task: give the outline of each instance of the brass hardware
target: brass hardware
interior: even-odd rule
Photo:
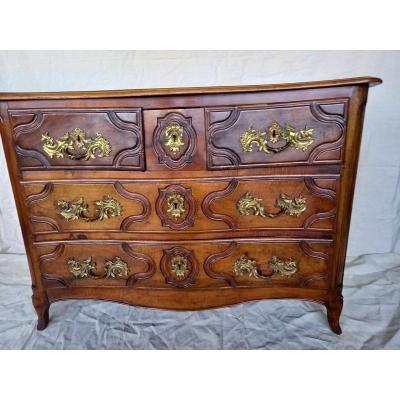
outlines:
[[[259,147],[255,151],[263,151],[266,153],[278,153],[284,150],[290,146],[297,150],[301,150],[305,151],[313,142],[313,128],[305,128],[299,131],[298,131],[286,122],[284,129],[278,122],[274,121],[265,131],[257,131],[252,127],[249,128],[242,133],[240,137],[240,141],[243,151],[248,152],[253,152],[253,144],[255,144]],[[279,147],[271,147],[268,142],[274,144],[283,140],[285,143]],[[266,135],[269,138],[265,138]]]
[[[185,278],[189,271],[188,266],[188,262],[187,258],[179,255],[177,255],[171,259],[171,272],[179,279],[183,279]]]
[[[183,127],[177,123],[176,122],[172,122],[166,127],[165,132],[166,140],[165,144],[170,150],[174,154],[176,154],[185,143],[184,144],[183,137]]]
[[[76,128],[69,132],[68,132],[59,139],[56,140],[50,136],[48,132],[43,133],[41,136],[41,141],[44,142],[43,149],[50,158],[63,158],[65,156],[73,160],[87,160],[96,158],[96,156],[101,157],[105,157],[109,155],[111,151],[111,146],[108,140],[103,137],[101,133],[96,133],[94,138],[86,138],[86,134],[81,128]]]
[[[88,222],[99,221],[113,217],[121,216],[123,209],[121,204],[110,196],[104,196],[102,199],[95,202],[96,206],[96,210],[94,216],[90,217],[85,215],[88,210],[88,204],[85,203],[83,197],[76,200],[70,202],[62,200],[57,201],[56,205],[58,210],[59,214],[68,221],[77,219],[82,220]]]
[[[251,215],[251,211],[256,216],[274,218],[278,216],[283,213],[288,215],[297,217],[305,211],[307,207],[306,202],[306,198],[302,197],[299,197],[291,199],[290,197],[282,193],[281,193],[276,201],[275,207],[279,208],[281,210],[275,213],[270,213],[266,212],[262,204],[262,200],[255,197],[248,192],[246,192],[239,200],[237,204],[237,208],[240,214],[246,216]]]
[[[175,220],[179,219],[184,212],[186,211],[184,207],[185,198],[180,194],[178,193],[174,193],[167,197],[167,213],[171,215]]]
[[[283,130],[281,126],[276,121],[270,125],[267,131],[269,140],[273,143],[276,143],[281,140],[281,137],[283,133]]]
[[[72,258],[67,261],[67,264],[69,268],[69,271],[74,277],[79,279],[84,278],[102,279],[117,278],[126,278],[128,275],[128,264],[120,258],[115,256],[113,260],[106,261],[104,265],[104,272],[101,274],[95,274],[96,264],[91,257],[90,257],[80,262],[79,262]]]
[[[298,271],[298,267],[297,262],[291,259],[284,261],[275,256],[267,263],[271,269],[271,273],[266,275],[259,272],[259,266],[257,263],[257,261],[249,259],[246,255],[242,254],[235,262],[233,266],[233,270],[234,274],[238,276],[242,276],[247,273],[249,277],[253,277],[257,279],[270,279],[274,275],[280,275],[289,278]]]
[[[302,197],[298,197],[296,198],[290,199],[290,197],[282,193],[281,193],[278,198],[276,203],[276,207],[281,208],[281,209],[284,213],[288,215],[297,217],[303,213],[307,208],[306,202],[306,198]]]

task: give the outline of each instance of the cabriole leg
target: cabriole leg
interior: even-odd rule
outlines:
[[[37,330],[43,330],[47,327],[49,320],[49,310],[50,304],[48,300],[47,296],[44,292],[40,295],[39,293],[34,293],[32,297],[32,302],[38,316]]]
[[[342,332],[339,321],[343,305],[343,299],[342,295],[339,295],[334,298],[333,299],[326,302],[327,313],[327,317],[331,330],[335,333],[339,335],[342,333]]]

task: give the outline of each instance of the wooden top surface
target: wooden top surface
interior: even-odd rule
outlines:
[[[276,84],[235,86],[188,87],[184,88],[168,88],[146,89],[110,90],[88,91],[41,92],[6,92],[0,93],[0,100],[47,99],[63,99],[104,98],[138,97],[149,96],[158,96],[175,95],[198,94],[227,93],[254,92],[273,91],[335,87],[342,86],[365,85],[376,85],[382,83],[381,79],[374,77],[356,77],[354,78],[307,82]]]

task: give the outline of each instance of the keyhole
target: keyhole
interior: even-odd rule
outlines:
[[[176,143],[177,141],[177,136],[178,135],[174,134],[172,136],[173,143]]]
[[[274,128],[272,131],[272,137],[275,138],[276,138],[276,131]]]
[[[176,210],[178,209],[178,204],[177,203],[173,203],[175,211]]]

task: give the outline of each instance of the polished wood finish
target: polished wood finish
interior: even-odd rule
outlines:
[[[363,77],[342,80],[291,84],[228,87],[49,93],[0,93],[0,128],[32,277],[33,303],[38,315],[38,329],[45,329],[49,320],[49,307],[52,302],[65,299],[101,299],[142,306],[181,310],[193,310],[224,306],[252,300],[290,298],[310,300],[326,305],[329,325],[336,334],[341,332],[339,321],[343,300],[341,293],[346,250],[364,110],[369,86],[380,83],[378,78]],[[240,140],[242,132],[251,127],[261,132],[276,121],[282,126],[289,124],[296,130],[313,128],[313,140],[307,148],[299,149],[289,145],[281,152],[243,151]],[[76,128],[84,130],[89,137],[101,133],[111,144],[111,152],[108,156],[77,160],[66,157],[50,158],[43,147],[42,134],[46,132],[56,140]],[[299,215],[279,212],[278,199],[282,194],[291,199],[304,199],[306,207]],[[263,208],[260,216],[252,208],[247,216],[239,212],[238,203],[247,192],[256,199]],[[65,219],[56,204],[62,200],[71,204],[81,199],[81,217]],[[298,270],[290,277],[273,272],[272,259],[290,260]],[[234,265],[243,255],[257,266],[257,274],[235,272]],[[180,140],[176,149],[167,142],[166,130],[172,123],[179,127]],[[121,212],[97,211],[107,195],[119,204]],[[91,265],[90,275],[75,276],[70,269],[71,260],[84,268]],[[101,273],[118,260],[127,268],[126,274]]]

